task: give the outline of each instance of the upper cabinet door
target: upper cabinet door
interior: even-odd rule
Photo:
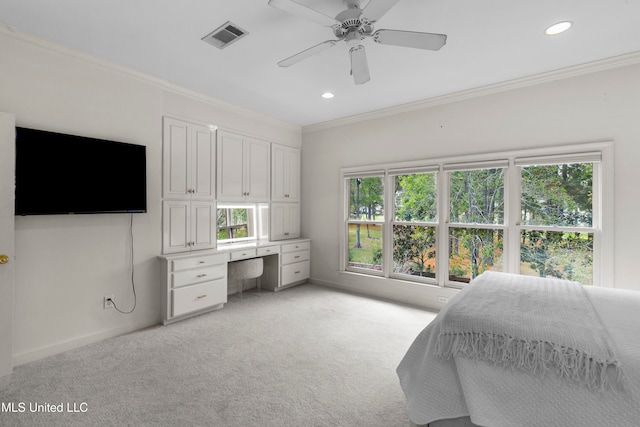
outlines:
[[[215,188],[214,184],[215,178],[215,165],[214,161],[215,151],[215,139],[212,131],[203,126],[193,125],[191,131],[191,159],[192,157],[191,179],[192,197],[200,199],[213,200],[215,197]]]
[[[219,131],[217,137],[217,200],[222,201],[251,201],[260,202],[269,200],[270,156],[270,146],[268,142],[223,131]]]
[[[188,124],[180,121],[165,117],[163,125],[163,198],[183,198],[189,196],[190,172],[189,166],[190,150],[189,140],[190,138]]]
[[[269,187],[270,173],[269,163],[270,155],[270,145],[268,142],[251,138],[246,138],[244,142],[245,152],[245,189],[247,198],[255,202],[269,201],[270,185]]]
[[[215,177],[214,164],[214,141],[213,132],[206,127],[165,117],[163,128],[163,198],[188,199],[195,197],[200,199],[213,200],[214,196],[214,181]]]
[[[272,201],[295,202],[299,202],[299,195],[300,153],[298,149],[293,147],[277,144],[272,144]]]
[[[242,136],[223,131],[218,131],[217,138],[217,179],[216,183],[218,200],[235,201],[245,201],[244,182],[243,184],[244,176],[243,138]]]

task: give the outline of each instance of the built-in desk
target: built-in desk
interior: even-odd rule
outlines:
[[[167,324],[209,311],[223,308],[229,294],[238,292],[238,286],[242,286],[240,281],[228,280],[228,263],[258,257],[263,257],[264,269],[261,279],[262,289],[277,291],[305,282],[310,276],[310,239],[298,239],[274,242],[262,241],[248,243],[219,245],[215,250],[194,251],[187,253],[169,254],[160,256],[162,266],[161,275],[163,285],[162,302],[163,323]]]

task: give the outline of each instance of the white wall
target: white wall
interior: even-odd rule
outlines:
[[[138,304],[133,314],[125,315],[102,308],[103,296],[113,294],[116,302],[125,311],[133,305],[129,266],[131,261],[129,230],[130,216],[120,214],[60,216],[29,216],[16,218],[15,281],[14,361],[19,364],[90,342],[155,324],[160,321],[160,301],[161,289],[158,256],[161,250],[161,179],[162,115],[170,115],[236,130],[243,133],[293,145],[300,145],[300,128],[176,88],[164,83],[24,34],[0,26],[0,111],[14,113],[20,126],[147,145],[148,213],[133,215],[135,279]],[[57,188],[43,176],[43,185],[53,192],[70,190]]]
[[[354,121],[338,126],[317,126],[304,130],[302,156],[302,229],[305,236],[312,239],[312,277],[316,282],[421,305],[438,307],[437,296],[449,294],[438,288],[339,273],[338,231],[341,210],[339,170],[344,167],[492,152],[600,141],[614,141],[615,175],[615,244],[614,261],[615,287],[640,290],[640,281],[636,270],[638,254],[637,214],[640,210],[637,172],[640,156],[640,64],[613,69],[502,92],[364,121]]]

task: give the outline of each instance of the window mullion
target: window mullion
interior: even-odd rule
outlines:
[[[438,200],[437,217],[438,221],[437,238],[437,277],[438,286],[444,287],[448,281],[449,257],[449,224],[450,206],[449,181],[448,172],[440,170],[437,177],[437,188]]]
[[[393,227],[390,225],[395,217],[395,176],[385,173],[384,189],[385,219],[383,227],[383,274],[385,278],[389,278],[393,269]]]
[[[520,271],[520,241],[521,191],[521,167],[517,166],[511,166],[507,172],[505,182],[505,201],[506,207],[505,224],[507,225],[506,236],[504,236],[504,244],[503,253],[504,261],[503,268],[505,272],[518,274]]]

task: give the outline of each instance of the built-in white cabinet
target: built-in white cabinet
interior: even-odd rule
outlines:
[[[300,235],[300,207],[298,203],[272,203],[270,209],[270,240],[280,240],[298,238]]]
[[[283,244],[281,250],[281,275],[280,286],[282,287],[307,280],[310,276],[310,241],[301,241],[289,244]]]
[[[247,201],[256,202],[264,202],[269,201],[270,193],[270,142],[232,133],[227,131],[218,131],[217,138],[216,188],[218,201],[243,202]]]
[[[163,323],[167,324],[197,314],[211,310],[222,308],[227,301],[227,265],[229,258],[228,253],[201,253],[192,255],[173,255],[161,257],[162,268],[161,275],[164,286],[162,297],[162,305]]]
[[[215,222],[216,214],[216,204],[212,201],[174,200],[164,200],[163,205],[163,254],[185,252],[195,250],[210,249],[215,247],[216,226]]]
[[[215,196],[215,140],[214,131],[205,126],[186,122],[165,116],[163,123],[163,198],[170,198],[189,199],[193,198],[213,200]]]
[[[216,227],[215,222],[215,133],[209,127],[172,118],[166,116],[163,120],[163,235],[162,242],[164,254],[214,248]]]
[[[272,169],[272,181],[271,179],[272,188],[271,197],[273,202],[299,202],[300,164],[300,153],[299,149],[294,147],[273,143],[271,149]]]

